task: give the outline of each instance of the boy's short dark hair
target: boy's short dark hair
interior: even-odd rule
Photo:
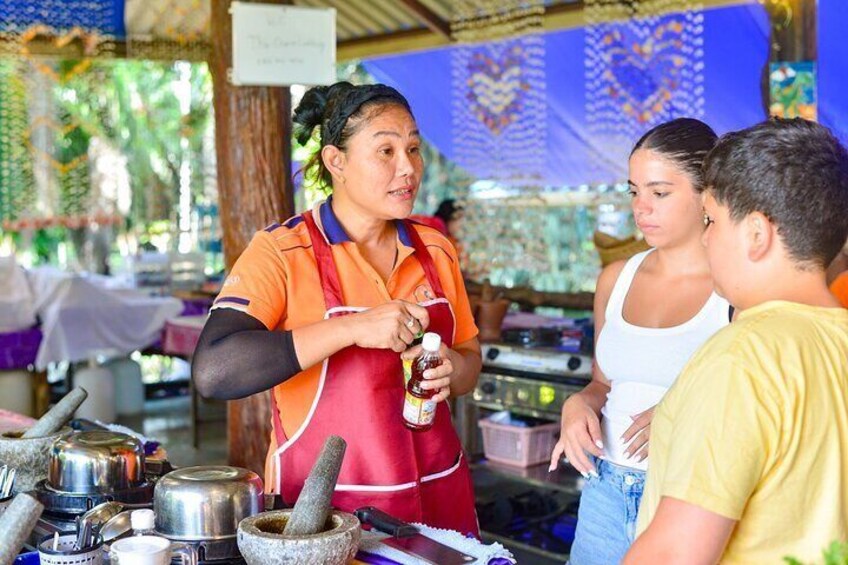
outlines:
[[[737,222],[753,211],[764,213],[777,227],[778,232],[791,257],[802,266],[826,267],[841,249],[848,236],[848,152],[828,129],[816,123],[799,118],[791,119],[775,118],[740,131],[726,134],[708,155],[704,164],[706,185],[718,203],[729,208],[730,217]]]

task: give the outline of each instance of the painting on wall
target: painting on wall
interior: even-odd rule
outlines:
[[[816,71],[815,62],[780,62],[770,64],[770,78],[769,82],[770,98],[769,112],[771,116],[786,118],[792,118],[799,117],[810,120],[817,121],[817,102]]]

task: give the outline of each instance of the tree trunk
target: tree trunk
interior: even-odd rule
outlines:
[[[211,0],[211,42],[213,49],[209,66],[213,77],[219,205],[223,236],[223,247],[227,269],[231,268],[256,231],[273,222],[282,220],[293,214],[293,189],[291,183],[291,156],[290,129],[291,101],[288,87],[235,87],[228,82],[227,73],[232,64],[232,20],[229,12],[231,0]],[[264,474],[264,462],[270,436],[270,397],[268,392],[228,403],[228,446],[230,463]],[[276,0],[262,0],[266,3],[287,4],[291,2]]]

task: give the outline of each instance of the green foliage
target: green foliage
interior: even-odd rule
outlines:
[[[168,64],[149,61],[104,61],[96,61],[89,71],[72,78],[62,87],[74,91],[74,96],[63,98],[63,108],[80,123],[86,134],[106,139],[126,157],[132,190],[131,224],[145,224],[157,220],[173,220],[179,195],[179,178],[180,164],[185,157],[191,160],[193,198],[209,200],[215,195],[204,194],[204,171],[209,165],[204,162],[203,145],[212,116],[212,95],[211,76],[204,64]],[[184,72],[188,73],[192,100],[188,112],[184,116],[174,88]],[[188,139],[188,148],[181,145],[181,139]]]

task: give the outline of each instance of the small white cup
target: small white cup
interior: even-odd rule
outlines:
[[[173,556],[180,555],[183,565],[193,565],[197,563],[197,555],[194,548],[186,546],[179,547],[172,544],[168,539],[156,536],[148,536],[134,536],[118,540],[111,544],[110,553],[110,561],[112,565],[170,565]]]

